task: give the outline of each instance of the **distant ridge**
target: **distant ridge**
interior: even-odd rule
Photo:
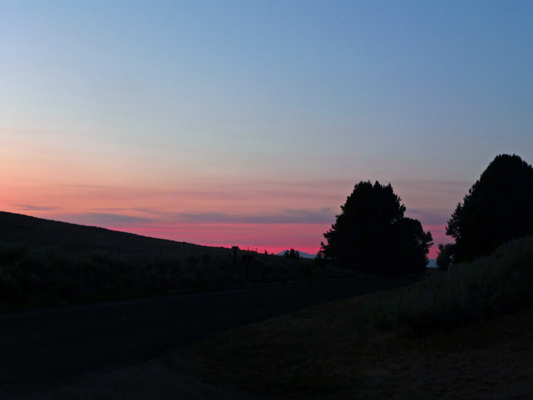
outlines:
[[[0,240],[5,242],[14,243],[20,242],[31,248],[53,250],[58,250],[75,253],[82,253],[100,251],[135,254],[136,253],[173,252],[179,251],[190,254],[203,252],[208,249],[219,250],[224,249],[162,239],[158,239],[135,234],[116,231],[102,228],[49,220],[18,214],[0,211]]]
[[[302,258],[314,259],[315,257],[315,255],[314,255],[300,251],[297,250]],[[279,256],[283,256],[286,251],[288,251],[289,250],[285,250],[278,253],[276,254]]]

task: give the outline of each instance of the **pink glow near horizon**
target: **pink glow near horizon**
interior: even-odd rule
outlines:
[[[331,228],[331,224],[260,224],[200,223],[162,223],[158,224],[149,223],[145,224],[124,225],[116,224],[97,224],[109,229],[151,237],[216,247],[228,247],[237,246],[242,249],[247,249],[276,254],[287,249],[292,248],[311,254],[316,254],[320,248],[320,242],[325,240],[322,234]],[[432,232],[435,245],[431,248],[428,256],[431,260],[437,257],[437,243],[448,243],[453,240],[445,234],[445,225],[430,225],[423,228]],[[70,222],[80,222],[74,219]]]
[[[255,224],[205,224],[189,225],[182,224],[165,227],[108,227],[112,229],[152,237],[192,243],[217,247],[228,247],[237,246],[242,249],[256,250],[261,253],[265,251],[275,254],[290,248],[294,248],[309,254],[316,254],[320,248],[320,242],[325,241],[323,234],[332,226],[328,224],[272,224],[259,226]],[[445,225],[439,226],[424,226],[424,230],[432,232],[434,243],[427,257],[434,260],[437,256],[438,244],[454,242],[451,238],[445,235]]]
[[[291,247],[314,254],[357,181],[369,180],[391,185],[407,209],[406,216],[417,219],[435,238],[430,257],[435,258],[438,244],[450,242],[443,229],[457,205],[496,154],[518,154],[529,163],[533,160],[532,51],[532,2],[457,2],[441,1],[422,2],[324,1],[291,2],[273,1],[66,1],[1,1],[0,124],[0,210],[207,245],[239,246],[274,252]]]
[[[261,253],[265,251],[276,254],[291,247],[310,254],[316,254],[320,247],[320,240],[324,240],[322,234],[328,227],[321,224],[267,224],[263,225],[253,224],[177,224],[172,226],[162,227],[111,227],[109,228],[126,232],[135,233],[140,235],[217,247],[228,247],[237,246],[242,249],[256,250]],[[317,245],[310,245],[310,243],[317,243]]]
[[[283,182],[262,182],[234,184],[212,184],[209,191],[193,187],[185,187],[181,190],[157,190],[84,185],[73,185],[22,187],[14,185],[0,200],[0,209],[44,218],[101,227],[153,237],[211,246],[250,248],[262,252],[276,253],[291,248],[311,254],[317,254],[324,234],[335,221],[335,216],[353,185],[348,181],[291,183]],[[408,209],[407,216],[419,219],[426,230],[431,230],[435,244],[430,251],[429,258],[436,258],[437,243],[447,243],[452,240],[444,234],[449,205],[443,203],[443,198],[450,204],[454,204],[465,184],[456,185],[451,200],[444,195],[449,192],[449,184],[444,185],[444,190],[439,190],[439,185],[433,183],[431,189],[441,202],[436,202],[428,193],[421,193],[424,183],[410,184],[399,182],[400,194]],[[432,211],[428,204],[436,208],[445,211]]]

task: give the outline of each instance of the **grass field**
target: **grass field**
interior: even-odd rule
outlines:
[[[193,345],[175,355],[176,366],[209,380],[226,383],[251,392],[287,398],[354,399],[432,399],[436,398],[451,399],[464,398],[485,399],[529,399],[533,391],[533,308],[530,300],[533,260],[533,238],[526,238],[503,247],[491,257],[457,267],[464,269],[447,275],[435,273],[424,282],[398,289],[366,295],[349,300],[323,305],[232,331]],[[423,317],[431,328],[424,328]]]

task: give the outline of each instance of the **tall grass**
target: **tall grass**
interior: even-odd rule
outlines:
[[[53,305],[89,301],[174,293],[182,291],[203,290],[276,283],[343,276],[344,272],[328,268],[320,268],[310,260],[290,260],[284,257],[240,251],[235,260],[229,248],[210,253],[160,252],[135,254],[101,251],[90,253],[76,253],[54,250],[32,249],[23,244],[8,244],[0,241],[0,309]]]
[[[376,321],[382,328],[399,327],[405,333],[423,335],[438,331],[445,331],[474,322],[495,317],[499,315],[533,306],[533,236],[511,241],[500,247],[490,256],[481,258],[469,263],[458,264],[446,272],[437,271],[421,282],[410,287],[409,291],[392,307],[381,311]]]

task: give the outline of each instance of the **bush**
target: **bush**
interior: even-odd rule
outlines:
[[[289,250],[285,251],[284,256],[285,257],[289,259],[295,260],[299,260],[301,257],[299,252],[292,248]]]
[[[438,253],[437,257],[436,262],[438,268],[443,271],[447,271],[449,267],[453,264],[453,262],[455,251],[455,244],[451,243],[446,244],[438,244]]]
[[[423,335],[438,331],[445,331],[464,325],[533,306],[533,275],[530,270],[533,263],[533,236],[518,239],[500,247],[491,256],[480,258],[472,262],[455,265],[447,272],[437,272],[423,281],[412,286],[407,294],[388,312],[394,315],[398,326],[404,325],[414,334]]]

